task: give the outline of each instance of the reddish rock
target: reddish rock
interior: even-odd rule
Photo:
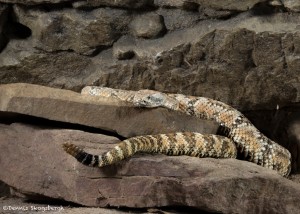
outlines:
[[[216,159],[206,158],[200,159],[186,156],[172,157],[160,155],[139,154],[130,159],[122,161],[118,164],[100,169],[87,167],[80,164],[75,159],[64,152],[61,146],[63,142],[70,141],[78,145],[84,145],[90,153],[101,153],[112,147],[118,140],[112,137],[72,130],[53,130],[18,124],[0,126],[0,171],[5,173],[0,173],[0,179],[29,197],[44,196],[52,198],[61,199],[89,206],[133,207],[137,208],[171,206],[185,206],[208,211],[227,213],[300,213],[299,199],[300,191],[300,185],[280,176],[275,172],[249,162],[232,159]]]
[[[168,133],[178,131],[193,131],[203,133],[215,133],[218,127],[214,122],[203,120],[199,120],[195,118],[163,109],[142,109],[134,107],[127,103],[111,98],[112,99],[83,95],[71,91],[21,83],[19,84],[14,84],[0,85],[0,110],[7,114],[12,112],[49,119],[52,120],[84,125],[118,133],[120,135],[127,137],[149,134]]]

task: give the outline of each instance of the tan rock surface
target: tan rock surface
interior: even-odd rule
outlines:
[[[153,1],[151,0],[113,0],[115,1],[107,0],[90,0],[86,1],[82,1],[74,2],[73,5],[74,8],[91,8],[105,6],[112,7],[132,9],[132,8],[137,9],[143,9],[147,7],[152,7],[153,5]]]
[[[227,10],[244,11],[248,10],[254,6],[256,4],[260,2],[264,2],[267,0],[246,0],[242,1],[234,0],[226,0],[219,2],[221,1],[215,0],[165,0],[154,0],[155,4],[160,6],[171,7],[181,7],[185,8],[186,4],[188,4],[193,3],[199,5],[197,6],[208,7],[213,8],[219,10]]]
[[[14,9],[18,16],[18,21],[33,30],[32,35],[35,40],[34,46],[38,49],[41,49],[48,52],[52,52],[64,50],[64,51],[71,50],[84,55],[90,55],[97,51],[97,48],[103,48],[111,46],[115,40],[117,40],[122,35],[121,32],[126,32],[127,26],[131,20],[129,13],[124,10],[105,8],[96,9],[87,14],[86,12],[78,10],[70,9],[69,10],[65,9],[64,12],[58,11],[47,12],[43,10],[32,9],[22,6],[15,6]]]
[[[64,205],[56,204],[51,204],[47,203],[47,201],[36,203],[32,201],[27,201],[21,198],[0,198],[0,213],[9,214],[18,214],[22,213],[31,214],[44,214],[42,213],[55,214],[59,213],[66,214],[100,214],[98,213],[105,214],[121,214],[128,213],[128,212],[115,209],[96,208],[82,207],[75,207],[71,206],[66,203]]]
[[[112,147],[117,140],[116,138],[73,130],[53,130],[17,124],[1,125],[0,132],[0,171],[5,173],[0,173],[0,179],[24,194],[32,198],[46,196],[52,198],[61,199],[89,206],[136,207],[186,206],[208,211],[227,213],[290,213],[296,213],[300,211],[298,200],[300,193],[300,185],[279,176],[275,172],[245,161],[240,161],[233,159],[216,159],[206,158],[200,159],[186,156],[172,157],[160,155],[139,154],[116,165],[103,168],[91,168],[81,165],[72,157],[65,154],[61,147],[62,142],[70,141],[78,145],[85,145],[88,151],[94,153],[101,153]]]
[[[290,11],[296,12],[300,12],[300,2],[296,0],[283,0],[281,1],[286,8]]]
[[[125,137],[129,137],[148,134],[167,133],[178,131],[194,131],[202,133],[216,133],[217,125],[210,121],[201,120],[181,114],[163,109],[142,109],[136,108],[129,104],[112,98],[112,99],[83,95],[71,91],[46,87],[42,86],[21,83],[19,84],[14,84],[0,85],[0,111],[5,112],[12,112],[44,118],[52,120],[84,125],[114,132]]]
[[[155,13],[149,13],[147,14],[141,15],[135,18],[134,18],[130,24],[130,29],[132,33],[135,37],[148,38],[155,38],[160,36],[164,34],[165,28],[163,17]]]

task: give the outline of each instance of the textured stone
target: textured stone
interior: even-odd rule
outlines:
[[[179,9],[173,8],[175,9],[169,9],[161,8],[156,11],[156,12],[164,18],[164,22],[165,26],[168,31],[172,31],[191,27],[200,22],[204,18],[201,13],[192,11],[190,11]]]
[[[135,40],[128,37],[124,37],[114,44],[114,49],[120,49],[124,52],[132,52],[136,55],[131,62],[113,61],[109,51],[96,56],[93,60],[98,70],[87,80],[87,85],[95,83],[103,86],[126,89],[150,88],[155,90],[209,97],[232,105],[240,110],[267,109],[274,109],[277,104],[282,105],[299,101],[299,83],[298,74],[299,54],[297,50],[299,45],[299,31],[297,26],[300,21],[300,14],[277,14],[267,19],[247,14],[243,14],[232,19],[220,22],[214,20],[204,21],[190,28],[169,33],[160,39],[152,40]]]
[[[190,8],[192,4],[192,3],[197,4],[203,7],[208,7],[213,8],[219,10],[227,10],[244,11],[248,10],[258,3],[268,1],[266,0],[247,0],[243,1],[233,0],[226,0],[222,1],[214,0],[187,0],[189,1],[183,0],[155,0],[154,3],[159,6],[164,7],[175,7]]]
[[[28,5],[52,4],[67,3],[72,3],[73,7],[76,8],[96,7],[103,6],[115,7],[130,8],[142,8],[153,5],[153,0],[113,0],[115,1],[107,0],[84,0],[86,1],[78,0],[77,1],[71,0],[0,0],[0,2],[9,3]]]
[[[123,36],[123,38],[121,38],[114,44],[123,44],[121,45],[114,45],[113,48],[112,53],[114,58],[121,60],[130,59],[132,59],[135,55],[134,51],[131,49],[132,45],[132,40],[134,43],[134,38],[132,37],[125,37],[125,40]]]
[[[85,1],[81,1],[75,2],[73,3],[73,7],[78,8],[96,7],[103,6],[116,7],[129,8],[133,8],[135,9],[149,7],[153,6],[153,0],[113,0],[115,1],[107,0],[89,0]]]
[[[47,4],[54,4],[67,2],[71,2],[73,0],[0,0],[0,2],[7,3],[14,3],[19,4],[30,5]]]
[[[42,85],[55,86],[61,88],[67,88],[80,89],[80,86],[84,78],[90,76],[90,72],[89,67],[91,62],[90,58],[71,52],[64,52],[48,53],[39,51],[33,48],[33,42],[31,38],[24,40],[10,40],[6,48],[0,54],[0,84],[9,83],[22,82],[42,84]]]
[[[95,57],[84,57],[71,52],[59,52],[47,53],[32,48],[37,43],[26,40],[11,40],[5,49],[0,54],[0,83],[22,82],[33,83],[70,89],[78,91],[85,85],[98,85],[116,88],[137,90],[143,88],[208,97],[220,100],[236,107],[240,110],[267,109],[274,109],[277,104],[282,105],[300,101],[300,83],[298,77],[300,35],[298,25],[300,18],[300,14],[276,14],[267,18],[255,16],[246,13],[225,21],[213,20],[202,21],[194,24],[190,27],[170,32],[163,37],[153,40],[136,39],[128,36],[124,36],[114,43],[113,48],[103,51]],[[132,59],[120,61],[118,59]]]
[[[60,0],[0,0],[0,2],[9,3],[14,3],[28,5],[50,4],[67,3],[72,3],[75,8],[97,7],[102,6],[116,7],[129,8],[143,8],[156,6],[163,7],[171,7],[180,8],[188,10],[197,10],[197,7],[201,6],[215,9],[216,10],[224,10],[245,11],[250,9],[256,4],[260,2],[265,2],[268,0],[246,0],[242,1],[234,0],[225,0],[221,2],[217,0],[155,0],[139,0],[141,1],[133,0],[113,0],[115,1],[107,0],[92,0],[82,1]],[[286,3],[288,7],[293,8],[298,7],[297,0],[285,0]]]
[[[117,9],[103,8],[96,9],[89,12],[70,9],[66,9],[59,11],[46,12],[38,9],[28,9],[24,7],[15,6],[15,11],[18,21],[32,30],[32,35],[35,40],[34,47],[51,52],[64,50],[67,51],[74,51],[78,53],[89,55],[104,48],[104,47],[111,46],[115,40],[117,40],[123,31],[126,32],[128,23],[131,20],[126,11]]]
[[[133,35],[137,37],[148,38],[154,38],[160,36],[161,36],[165,29],[164,20],[163,22],[163,17],[157,14],[153,13],[147,13],[149,14],[145,14],[135,17],[130,24],[130,28]]]
[[[198,4],[193,2],[194,1],[177,0],[154,0],[154,3],[156,6],[168,8],[179,8],[187,10],[197,10],[199,6]]]
[[[289,10],[295,12],[300,12],[300,2],[297,0],[281,0],[282,4]]]
[[[204,7],[200,6],[199,9],[199,13],[203,15],[201,16],[207,19],[226,19],[230,17],[231,16],[235,15],[237,12],[234,10],[216,10],[212,8],[208,7]]]
[[[128,214],[128,211],[123,211],[118,209],[104,208],[83,207],[79,206],[66,202],[61,204],[55,203],[53,204],[51,200],[50,201],[44,200],[46,201],[39,201],[37,202],[33,201],[29,201],[25,199],[21,198],[11,197],[13,198],[6,198],[0,199],[0,212],[6,214],[6,213],[13,214],[28,213],[32,214],[35,213],[48,213],[52,214],[56,213],[71,214],[80,214],[84,213],[93,214]],[[7,206],[11,206],[10,210],[6,210]],[[140,214],[147,214],[147,212],[140,212]],[[169,213],[172,214],[179,214],[177,213]]]
[[[53,44],[57,51],[50,53],[35,49],[38,44],[34,38],[37,31],[28,40],[11,40],[5,49],[0,54],[0,83],[26,82],[70,89],[78,91],[85,85],[98,85],[116,88],[137,90],[143,88],[208,97],[220,100],[242,110],[267,109],[274,109],[278,103],[280,106],[300,101],[300,84],[298,76],[300,35],[298,25],[300,18],[300,14],[277,13],[271,16],[259,16],[253,15],[253,11],[244,13],[227,20],[202,20],[202,15],[197,14],[196,19],[185,19],[191,22],[184,22],[179,13],[166,12],[167,9],[158,9],[158,14],[164,17],[168,32],[165,36],[154,40],[136,39],[127,35],[123,36],[114,43],[112,48],[105,50],[93,57],[85,57],[69,51],[63,52],[59,49],[78,48],[78,52],[91,53],[95,47],[81,46],[84,42],[80,39],[78,44],[65,39],[61,44],[51,37],[48,44]],[[88,13],[88,9],[77,13],[69,8],[65,10],[72,14],[81,14]],[[27,10],[29,14],[39,13],[37,9],[19,9],[23,12]],[[181,13],[183,17],[192,17],[193,11],[186,11]],[[50,11],[49,14],[58,13],[62,15],[62,11]],[[100,11],[107,10],[102,8],[91,12]],[[42,46],[47,49],[46,42]],[[96,53],[102,49],[96,48]],[[44,12],[46,18],[48,13]]]
[[[0,170],[7,173],[0,173],[0,179],[30,198],[45,197],[65,200],[89,206],[132,207],[136,208],[174,206],[184,206],[213,212],[230,213],[281,213],[298,213],[300,209],[299,199],[300,185],[282,177],[272,171],[248,162],[231,159],[217,159],[205,158],[201,159],[185,156],[172,157],[160,155],[139,154],[114,166],[110,166],[100,169],[83,166],[72,157],[67,155],[63,150],[61,146],[63,142],[70,141],[78,145],[84,145],[90,153],[101,153],[112,147],[117,140],[111,137],[74,130],[54,130],[39,128],[18,124],[11,125],[1,125],[0,132]]]
[[[168,133],[178,131],[194,131],[202,133],[216,133],[218,126],[210,121],[200,120],[175,112],[168,111],[164,109],[142,109],[136,108],[124,102],[119,101],[115,99],[101,98],[84,95],[70,91],[45,87],[41,86],[26,84],[9,84],[0,86],[0,111],[17,113],[59,121],[99,128],[105,130],[115,132],[125,137],[129,137],[148,134]]]

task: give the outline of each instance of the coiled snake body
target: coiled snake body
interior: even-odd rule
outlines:
[[[219,136],[211,137],[213,136],[206,137],[197,133],[198,138],[186,138],[184,145],[189,143],[193,146],[197,148],[202,145],[201,149],[196,149],[199,153],[202,149],[205,153],[200,155],[194,152],[192,156],[205,156],[221,158],[228,157],[236,158],[234,153],[232,147],[236,147],[238,153],[242,154],[245,160],[250,161],[267,168],[275,170],[281,175],[286,176],[290,173],[291,165],[291,155],[289,151],[265,136],[241,113],[227,104],[209,98],[201,97],[188,96],[180,94],[167,94],[156,91],[149,90],[131,91],[99,87],[87,86],[82,90],[82,94],[86,94],[107,97],[114,97],[121,100],[129,102],[138,107],[144,107],[148,108],[161,107],[176,111],[179,111],[189,115],[204,119],[213,120],[217,122],[228,130],[226,138]],[[156,144],[146,143],[150,140],[151,136],[142,136],[129,139],[121,143],[126,146],[116,147],[110,160],[98,165],[99,166],[110,164],[120,160],[120,156],[126,158],[132,155],[139,150],[134,148],[143,148],[139,151],[157,152],[167,154],[182,154],[191,155],[192,153],[177,140],[176,137],[163,138],[159,135],[154,136]],[[72,144],[65,144],[64,149],[83,163],[87,163],[84,157],[94,160],[95,156],[91,156]],[[166,142],[181,152],[173,153],[161,148]],[[217,141],[211,139],[217,139],[221,146],[214,147],[220,149],[215,156],[211,155],[210,150]],[[184,135],[196,135],[196,133],[177,133],[185,138]],[[120,150],[127,152],[122,156]],[[172,135],[176,136],[176,132]],[[140,147],[136,145],[140,143]]]

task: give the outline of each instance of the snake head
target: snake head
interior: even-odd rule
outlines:
[[[157,91],[149,90],[139,90],[135,95],[133,99],[133,104],[138,107],[154,108],[157,107],[165,107],[169,108],[174,109],[178,106],[178,102],[174,99],[170,97],[166,94]]]
[[[137,92],[134,97],[133,102],[134,105],[140,107],[154,108],[156,107],[163,106],[164,102],[165,102],[165,98],[164,94],[161,93],[156,91],[148,90],[141,90]]]

